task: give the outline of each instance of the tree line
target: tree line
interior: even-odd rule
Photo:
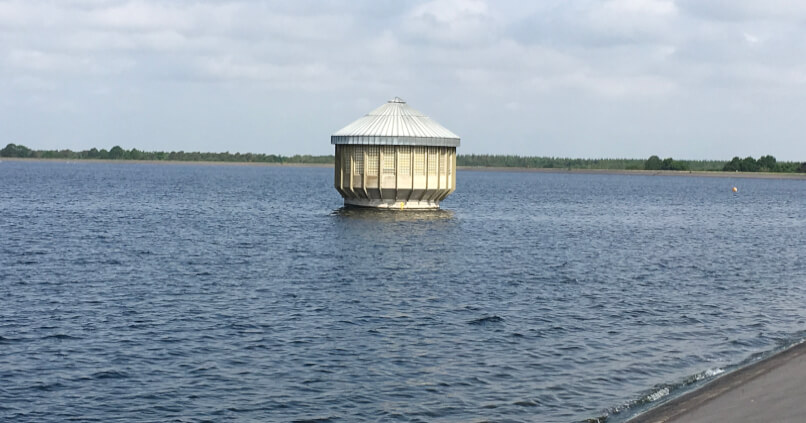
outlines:
[[[785,173],[806,172],[806,163],[792,162],[778,162],[774,156],[770,155],[762,156],[757,160],[750,156],[743,159],[735,157],[730,161],[726,163],[722,162],[700,162],[709,164],[706,169],[692,169],[692,161],[678,161],[671,158],[667,158],[662,160],[657,156],[653,155],[644,163],[644,170],[676,170],[680,171],[691,170],[730,171],[753,172],[780,172]],[[720,166],[716,166],[721,163],[725,163]]]
[[[654,155],[648,158],[644,165],[644,170],[669,170],[686,171],[691,170],[691,163],[686,161],[674,160],[672,157],[661,160],[658,156]],[[722,162],[711,162],[707,169],[696,169],[699,170],[719,170],[719,166]]]
[[[757,160],[752,157],[740,158],[735,156],[730,162],[711,160],[675,160],[671,158],[660,159],[656,154],[646,159],[584,159],[511,155],[461,154],[457,156],[457,165],[468,167],[505,167],[516,168],[614,170],[664,170],[689,171],[795,172],[806,172],[806,163],[792,162],[778,162],[772,155],[762,156]],[[0,157],[63,159],[141,160],[166,161],[244,162],[248,163],[305,164],[329,164],[334,162],[334,155],[298,155],[288,156],[258,153],[200,152],[170,151],[142,151],[135,148],[128,150],[116,145],[108,150],[95,148],[79,151],[65,150],[32,150],[25,146],[12,143],[0,150]]]
[[[757,160],[750,156],[743,159],[737,156],[723,166],[723,171],[759,172],[806,172],[806,163],[790,162],[778,162],[775,157],[769,155],[761,157]]]
[[[671,158],[661,159],[657,156],[651,156],[648,160],[638,159],[581,159],[550,157],[520,156],[514,155],[482,155],[470,154],[470,155],[457,155],[457,166],[490,167],[548,168],[600,170],[668,170],[717,171],[721,170],[726,162],[711,160],[675,160]]]
[[[174,151],[168,152],[160,151],[146,152],[134,148],[127,150],[115,145],[110,150],[93,148],[89,150],[73,151],[68,149],[62,150],[32,150],[22,145],[9,144],[0,151],[0,157],[59,159],[90,159],[113,160],[141,160],[164,161],[193,161],[220,162],[275,163],[279,164],[286,163],[324,164],[333,163],[334,156],[324,156],[302,155],[285,156],[281,155],[256,153],[233,153],[225,152],[219,153]]]

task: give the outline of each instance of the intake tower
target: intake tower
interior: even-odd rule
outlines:
[[[331,143],[335,145],[335,187],[343,197],[345,205],[403,209],[436,209],[444,198],[455,190],[456,166],[456,149],[460,143],[460,137],[408,105],[405,101],[397,97],[331,135]]]

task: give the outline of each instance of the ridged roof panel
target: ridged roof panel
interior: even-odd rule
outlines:
[[[368,144],[391,145],[426,145],[459,146],[459,136],[410,106],[404,101],[398,97],[386,103],[334,133],[331,138],[332,144]]]

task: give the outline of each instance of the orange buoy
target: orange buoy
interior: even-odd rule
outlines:
[[[734,193],[738,192],[738,188],[737,187],[733,187],[732,190]]]

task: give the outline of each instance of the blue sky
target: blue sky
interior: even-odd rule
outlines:
[[[684,159],[727,159],[738,156],[774,154],[779,160],[806,160],[806,2],[790,0],[548,0],[536,2],[468,0],[400,1],[331,1],[39,0],[0,1],[0,145],[12,142],[39,149],[109,147],[116,145],[144,150],[226,151],[289,154],[330,154],[329,134],[397,95],[462,137],[461,153],[492,153],[573,157],[643,158],[653,154]]]

